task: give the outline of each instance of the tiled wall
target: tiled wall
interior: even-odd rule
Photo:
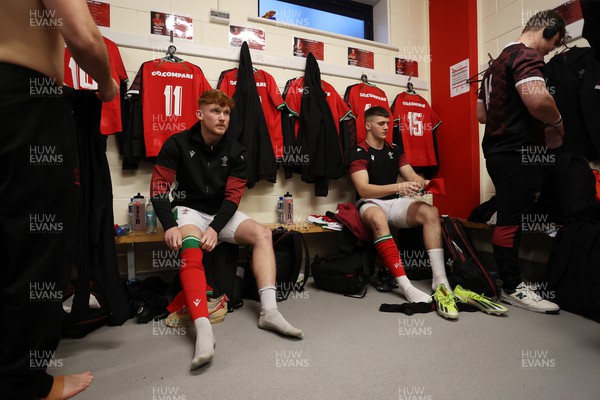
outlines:
[[[260,28],[266,32],[267,54],[290,58],[293,35],[325,42],[325,63],[335,65],[346,66],[346,46],[354,46],[375,52],[375,73],[394,74],[394,59],[399,53],[411,56],[418,53],[429,54],[428,21],[428,0],[394,0],[378,6],[387,7],[387,13],[381,12],[388,17],[390,45],[399,48],[400,52],[379,47],[355,44],[351,41],[308,33],[303,34],[285,27],[256,24],[247,20],[248,15],[257,17],[257,0],[103,0],[111,4],[111,31],[148,37],[150,29],[150,10],[192,15],[194,23],[194,43],[228,49],[228,26],[209,22],[209,10],[213,8],[230,12],[231,24]],[[274,223],[276,198],[288,191],[294,195],[295,214],[298,219],[305,219],[308,214],[323,214],[327,211],[334,211],[338,203],[353,200],[354,191],[348,177],[330,183],[329,197],[316,199],[313,194],[313,186],[303,183],[298,176],[285,181],[281,170],[276,184],[260,182],[252,189],[247,191],[240,205],[240,209],[259,221]],[[148,197],[152,165],[143,161],[137,171],[122,171],[115,138],[109,138],[107,155],[109,162],[113,184],[115,223],[125,223],[127,219],[127,204],[130,198],[138,192]],[[120,47],[120,51],[129,77],[133,79],[140,65],[145,61],[161,56],[168,45],[168,37],[153,36],[157,44],[155,51]],[[200,66],[212,86],[216,86],[220,71],[238,66],[236,62],[186,56],[182,57]],[[301,71],[282,68],[260,66],[274,76],[281,90],[288,79],[302,75]],[[332,84],[342,96],[347,86],[358,82],[361,76],[357,73],[356,79],[323,75],[322,78]],[[390,103],[405,87],[375,83],[387,93]],[[419,62],[419,78],[429,81],[429,67],[426,62]],[[429,92],[421,90],[423,96],[429,100]]]

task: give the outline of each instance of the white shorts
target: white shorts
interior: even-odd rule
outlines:
[[[179,228],[184,225],[193,225],[198,227],[203,233],[214,219],[214,215],[204,213],[188,207],[176,206],[172,210]],[[218,235],[218,243],[223,242],[238,244],[235,240],[234,236],[237,229],[241,223],[250,218],[247,214],[237,210]]]
[[[359,209],[359,214],[362,220],[365,211],[369,208],[377,206],[383,210],[387,217],[388,224],[398,228],[410,228],[406,221],[408,209],[410,205],[418,201],[417,199],[406,197],[401,197],[387,200],[373,199],[361,199],[355,203],[357,208],[362,204]]]

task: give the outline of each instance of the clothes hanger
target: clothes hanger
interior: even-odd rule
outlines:
[[[412,71],[411,74],[409,76],[407,83],[407,93],[412,94],[417,94],[415,90],[414,89],[413,83],[410,81],[413,75]]]
[[[371,84],[368,80],[368,79],[367,75],[363,73],[360,78],[363,83],[371,85]]]
[[[175,55],[175,51],[176,53],[177,49],[174,45],[169,45],[166,52],[166,56],[162,59],[169,62],[181,62],[184,60]]]
[[[567,42],[571,40],[573,38],[569,35],[566,35],[564,39],[562,44],[563,48],[560,52],[555,53],[555,57],[557,55],[563,54],[569,50],[578,46],[574,45],[575,46],[569,46],[568,47]]]
[[[184,60],[174,55],[177,50],[177,48],[172,44],[173,42],[173,32],[171,29],[170,34],[170,43],[171,43],[168,47],[166,52],[166,56],[162,58],[163,61],[172,62],[181,62]]]
[[[482,82],[482,80],[480,79],[476,79],[478,76],[483,74],[488,70],[486,69],[468,78],[466,81],[467,84],[472,84]],[[492,63],[494,60],[490,53],[488,53],[489,60],[488,63],[488,67],[492,65]]]

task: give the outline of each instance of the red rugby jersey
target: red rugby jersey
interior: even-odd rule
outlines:
[[[371,84],[365,83],[360,83],[354,85],[348,86],[343,99],[347,102],[356,118],[356,143],[360,143],[366,139],[366,131],[365,126],[364,111],[374,106],[383,106],[389,113],[391,122],[392,116],[387,96],[383,90]],[[393,136],[392,123],[390,122],[388,133],[385,141],[392,143]]]
[[[200,67],[186,61],[174,62],[157,59],[142,64],[127,94],[140,96],[142,106],[143,122],[143,133],[147,157],[157,156],[166,139],[174,134],[191,128],[197,121],[196,112],[200,95],[204,92],[212,89],[205,77]]]
[[[98,90],[98,85],[74,60],[68,48],[65,48],[64,61],[64,84],[75,89],[82,90]],[[100,128],[101,133],[105,135],[111,135],[122,131],[121,108],[121,96],[117,95],[111,102],[106,102],[102,103],[101,121]],[[107,38],[103,38],[107,48],[110,64],[111,74],[113,78],[119,84],[127,82],[128,78],[119,50],[116,44]]]
[[[434,145],[433,131],[441,124],[441,120],[422,96],[405,92],[403,92],[397,95],[392,105],[393,115],[394,122],[400,125],[404,150],[409,163],[413,166],[421,167],[438,165]]]

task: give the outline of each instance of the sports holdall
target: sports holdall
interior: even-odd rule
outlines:
[[[298,231],[288,230],[282,227],[278,227],[272,231],[273,246],[276,262],[276,278],[277,300],[280,301],[286,300],[292,291],[303,291],[309,272],[310,258],[307,245],[302,234]],[[257,285],[251,270],[246,270],[244,274],[243,292],[245,297],[250,299],[259,300]],[[251,249],[248,247],[248,266],[251,267]],[[301,270],[303,273],[303,278],[300,282],[299,280]]]
[[[549,294],[554,295],[550,300],[555,302],[564,310],[582,315],[600,322],[600,298],[598,294],[600,287],[600,223],[588,223],[567,224],[559,232],[555,239],[554,246],[548,264],[548,274],[547,279],[549,286]]]
[[[318,288],[324,290],[360,298],[366,296],[367,284],[370,275],[370,271],[374,260],[367,250],[363,249],[359,249],[351,254],[341,253],[325,257],[315,256],[312,266],[312,273],[315,284]]]
[[[446,247],[446,255],[450,257],[450,264],[448,274],[448,279],[453,287],[459,284],[464,287],[477,293],[481,293],[493,299],[497,298],[499,294],[497,283],[498,277],[498,273],[496,269],[487,265],[482,261],[469,236],[462,222],[458,218],[444,217],[442,224],[442,228],[443,236]]]

